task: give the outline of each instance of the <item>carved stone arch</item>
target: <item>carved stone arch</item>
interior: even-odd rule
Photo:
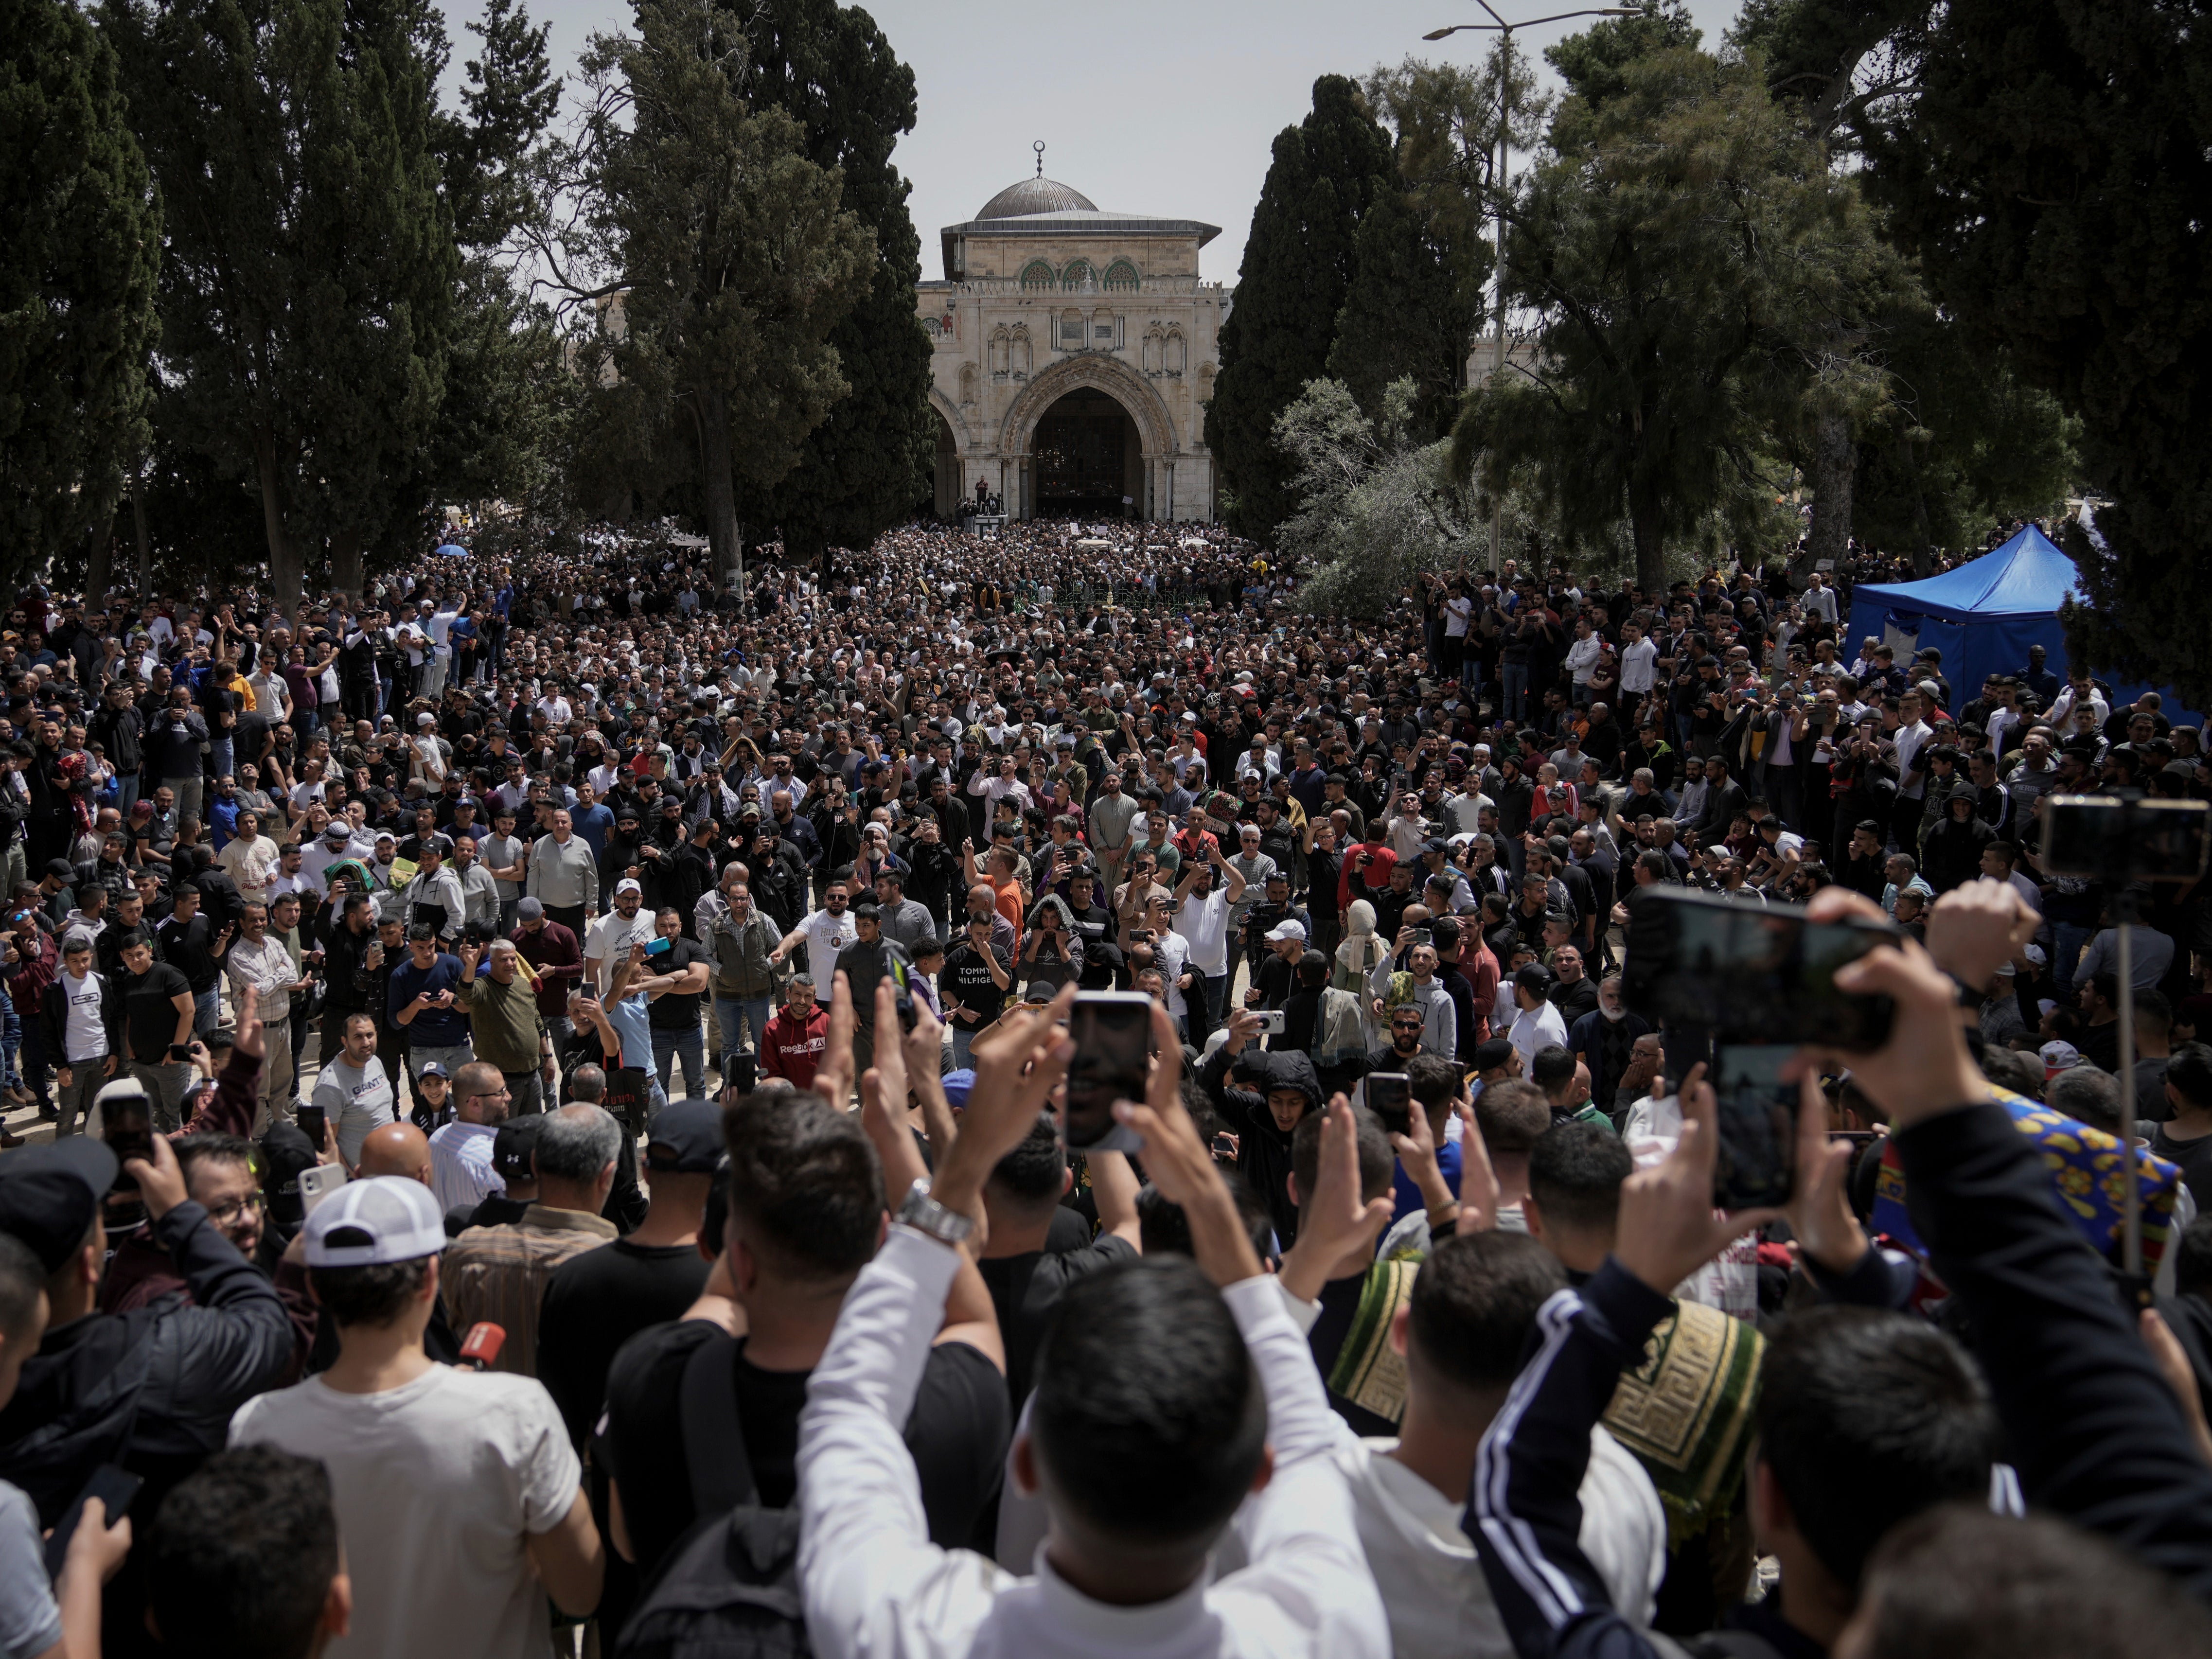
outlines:
[[[1016,398],[1000,424],[998,453],[1008,458],[1030,454],[1036,427],[1049,407],[1067,392],[1085,388],[1102,390],[1115,398],[1136,423],[1143,453],[1147,457],[1173,453],[1178,447],[1171,416],[1156,391],[1137,371],[1111,356],[1092,355],[1060,361],[1037,375]]]
[[[1164,332],[1160,324],[1153,322],[1143,337],[1141,354],[1141,367],[1146,374],[1158,374],[1161,368]]]
[[[1171,327],[1167,333],[1163,347],[1163,369],[1170,376],[1181,376],[1187,365],[1187,349],[1184,336],[1179,327]]]
[[[963,453],[969,448],[972,440],[967,422],[959,407],[933,384],[929,390],[929,402],[945,421],[952,434],[956,446]],[[973,364],[963,366],[971,373]]]
[[[1026,324],[1017,324],[1011,332],[1008,349],[1008,366],[1015,376],[1026,376],[1030,373],[1033,361],[1031,336]]]

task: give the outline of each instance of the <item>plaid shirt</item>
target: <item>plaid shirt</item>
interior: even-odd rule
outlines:
[[[507,1337],[493,1370],[536,1377],[538,1319],[545,1286],[554,1270],[570,1258],[615,1239],[617,1228],[599,1216],[538,1205],[532,1204],[517,1224],[467,1229],[443,1252],[441,1287],[452,1327],[463,1334],[477,1322],[489,1321],[502,1327]]]

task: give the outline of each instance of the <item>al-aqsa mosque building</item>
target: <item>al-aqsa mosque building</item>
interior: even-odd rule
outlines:
[[[941,230],[944,278],[917,284],[917,312],[933,342],[932,404],[940,417],[934,502],[943,514],[985,495],[1012,519],[1064,515],[1211,521],[1215,513],[1215,474],[1202,430],[1218,367],[1218,333],[1232,305],[1233,289],[1199,280],[1199,251],[1219,228],[1192,220],[1102,210],[1075,189],[1043,176],[1041,143],[1036,173],[997,193],[969,221]]]

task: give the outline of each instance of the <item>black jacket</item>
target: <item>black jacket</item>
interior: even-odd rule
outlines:
[[[48,1062],[58,1066],[66,1063],[66,1006],[64,1000],[68,976],[65,969],[58,972],[54,981],[42,991],[38,1012]],[[109,1053],[118,1056],[124,1052],[123,1029],[125,1017],[124,1000],[106,974],[96,969],[89,977],[98,988],[100,998],[100,1018],[106,1032]]]
[[[163,1490],[224,1443],[230,1417],[246,1400],[279,1385],[293,1358],[293,1324],[272,1283],[213,1227],[203,1206],[188,1200],[153,1224],[155,1239],[167,1250],[191,1291],[189,1304],[166,1300],[120,1315],[91,1314],[48,1331],[38,1352],[25,1365],[16,1395],[0,1417],[0,1467],[33,1498],[42,1527],[54,1524],[99,1464],[118,1461]]]
[[[1232,1057],[1225,1045],[1209,1056],[1199,1072],[1200,1085],[1231,1131],[1239,1135],[1239,1170],[1270,1213],[1280,1247],[1286,1251],[1296,1239],[1297,1214],[1288,1192],[1292,1135],[1277,1127],[1267,1101],[1269,1090],[1297,1086],[1306,1094],[1311,1109],[1318,1109],[1322,1103],[1318,1078],[1310,1057],[1304,1054],[1247,1051]],[[1258,1085],[1256,1090],[1231,1086],[1227,1080],[1232,1061],[1239,1061],[1245,1074]]]

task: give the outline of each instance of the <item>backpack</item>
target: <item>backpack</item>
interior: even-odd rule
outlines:
[[[811,1653],[797,1575],[800,1518],[797,1508],[771,1509],[761,1505],[748,1462],[734,1395],[738,1342],[718,1334],[699,1346],[686,1363],[681,1382],[679,1419],[698,1518],[670,1549],[654,1577],[646,1587],[614,1650],[615,1659],[805,1659]]]

